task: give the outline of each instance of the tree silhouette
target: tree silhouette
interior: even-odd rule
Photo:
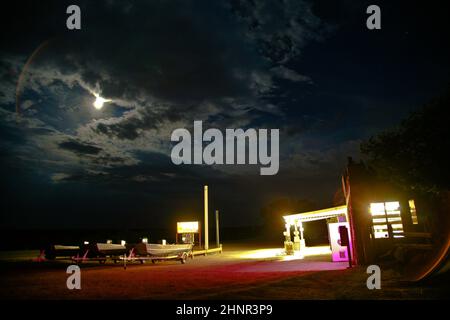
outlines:
[[[368,164],[372,167],[381,175],[389,179],[397,185],[422,193],[436,195],[450,188],[450,127],[449,119],[450,101],[450,89],[445,94],[431,101],[417,111],[413,113],[396,128],[384,132],[361,144],[361,150],[368,158]]]

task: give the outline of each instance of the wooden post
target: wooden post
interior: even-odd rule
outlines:
[[[198,238],[199,248],[200,250],[202,246],[202,224],[200,220],[199,222],[199,234]]]
[[[206,184],[204,187],[204,226],[205,229],[204,234],[204,240],[205,244],[204,249],[207,251],[209,248],[209,242],[208,223],[208,187]]]
[[[220,211],[216,210],[216,239],[216,246],[218,249],[220,245],[219,228],[219,212]]]

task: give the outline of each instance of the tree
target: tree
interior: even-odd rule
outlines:
[[[438,195],[442,192],[450,189],[450,125],[449,121],[450,99],[450,89],[445,94],[433,100],[412,114],[397,127],[386,131],[361,144],[361,152],[368,157],[368,164],[376,170],[378,174],[387,178],[397,185],[422,193],[431,195]]]

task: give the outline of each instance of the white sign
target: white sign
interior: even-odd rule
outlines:
[[[198,221],[193,221],[195,222],[177,222],[177,233],[181,234],[182,233],[198,233],[199,231],[199,225]]]
[[[330,242],[332,251],[332,261],[335,262],[344,261],[348,261],[349,259],[348,257],[347,246],[342,246],[340,240],[339,226],[345,226],[349,230],[349,222],[340,222],[338,223],[329,223],[328,225]],[[349,234],[350,250],[352,250],[352,244],[350,235]]]

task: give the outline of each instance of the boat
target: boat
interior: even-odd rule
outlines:
[[[97,261],[101,263],[105,263],[108,259],[116,262],[120,260],[123,255],[125,257],[128,251],[126,246],[120,244],[102,243],[96,243],[94,244],[90,244],[84,245],[83,249],[76,256],[72,256],[72,261],[79,263],[90,261]]]
[[[126,261],[140,261],[142,264],[146,261],[150,261],[155,264],[158,261],[175,260],[179,260],[182,264],[186,263],[187,258],[189,257],[193,258],[193,244],[159,244],[139,243],[132,246],[129,257],[123,257],[124,263],[124,267],[126,270]]]
[[[70,257],[80,252],[80,248],[79,246],[59,245],[50,245],[45,251],[45,258],[51,260],[52,260],[58,257]]]
[[[134,246],[134,251],[136,255],[143,256],[165,257],[170,256],[179,256],[184,253],[191,254],[193,246],[192,244],[159,244],[139,243]]]
[[[122,255],[127,253],[127,249],[126,246],[120,244],[100,243],[96,243],[90,247],[91,252],[96,255],[99,256],[117,256]]]

